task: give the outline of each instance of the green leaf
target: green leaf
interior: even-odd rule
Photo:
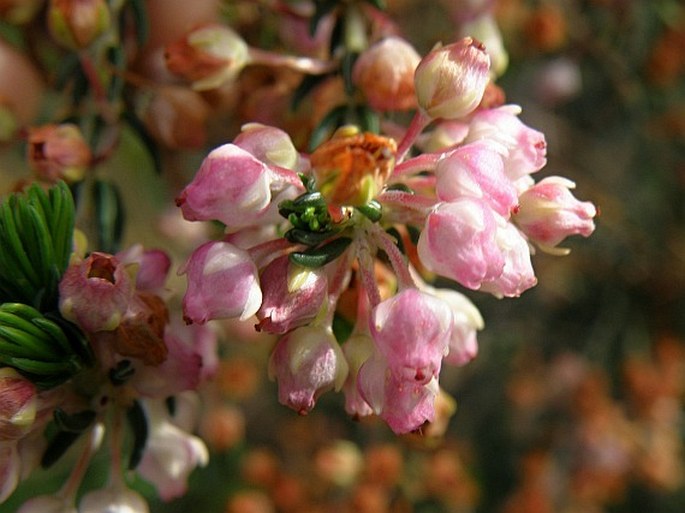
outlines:
[[[139,46],[143,46],[149,37],[149,19],[145,0],[128,0],[127,5],[132,11],[135,24],[136,34],[136,39]]]
[[[292,228],[285,233],[283,236],[291,242],[303,244],[310,246],[316,246],[324,242],[338,233],[340,230],[331,230],[319,232],[314,232],[297,228]]]
[[[377,222],[381,219],[382,215],[382,207],[380,203],[376,200],[372,200],[365,205],[357,207],[355,208],[366,217],[373,222]]]
[[[309,150],[312,151],[325,141],[330,138],[334,131],[345,123],[347,110],[349,108],[345,105],[339,105],[327,113],[313,130],[310,139],[309,146]]]
[[[352,241],[350,237],[340,237],[319,247],[310,249],[304,252],[294,252],[289,255],[290,261],[308,268],[319,268],[329,263],[337,258],[345,251]]]
[[[146,445],[149,432],[147,417],[139,401],[134,401],[132,406],[127,411],[127,417],[133,433],[133,445],[130,456],[128,468],[132,470],[136,468],[140,462]]]
[[[352,72],[355,62],[358,58],[359,54],[355,52],[346,52],[343,56],[341,63],[341,72],[343,79],[345,92],[349,96],[353,95],[355,91],[355,86],[352,77]]]
[[[64,431],[58,431],[48,443],[48,445],[41,459],[41,467],[47,469],[57,462],[79,437],[80,433]]]
[[[56,408],[53,412],[53,419],[61,431],[72,433],[81,433],[91,426],[96,417],[96,413],[91,410],[85,410],[70,414],[66,413],[62,408]]]

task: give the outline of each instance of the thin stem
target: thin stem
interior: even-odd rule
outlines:
[[[301,57],[274,53],[257,48],[249,47],[250,64],[259,64],[280,67],[284,67],[307,74],[318,75],[327,73],[334,70],[338,64],[334,61],[328,61],[306,57]]]
[[[88,438],[84,448],[69,477],[57,495],[73,504],[76,494],[91,460],[92,457],[99,447],[103,437],[104,431],[104,426],[100,421],[93,425],[88,434]]]
[[[433,120],[421,111],[417,110],[411,121],[409,126],[398,146],[397,156],[396,159],[397,163],[401,163],[408,152],[420,134],[430,123]]]
[[[255,264],[259,268],[263,267],[286,251],[288,249],[293,247],[292,243],[286,239],[281,237],[263,243],[249,248],[247,251]]]
[[[425,153],[407,160],[395,166],[393,170],[393,176],[397,176],[424,171],[433,171],[438,163],[445,155],[445,153]]]
[[[358,248],[357,255],[359,266],[360,279],[362,286],[366,293],[371,308],[373,308],[381,302],[381,296],[376,279],[374,263],[374,255],[376,248],[372,249],[369,243],[369,238],[365,232],[365,236],[359,238],[360,242]]]
[[[392,267],[398,279],[399,290],[411,287],[412,288],[416,287],[415,281],[411,275],[406,258],[399,249],[390,235],[376,225],[374,225],[372,235],[376,243],[384,250],[388,257]]]
[[[109,429],[110,443],[110,456],[111,460],[110,471],[110,483],[115,486],[123,485],[123,468],[122,461],[123,439],[123,428],[124,430],[123,417],[124,413],[122,408],[115,404],[110,414],[110,425]]]

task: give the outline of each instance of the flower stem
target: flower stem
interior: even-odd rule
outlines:
[[[277,67],[284,67],[307,74],[316,75],[324,74],[335,69],[337,63],[333,61],[328,61],[306,57],[301,57],[279,54],[267,51],[257,48],[249,47],[250,64],[259,64]]]
[[[75,465],[69,477],[57,494],[66,501],[73,503],[76,497],[77,492],[93,455],[97,450],[102,440],[104,432],[104,427],[100,421],[93,425],[88,434],[88,438],[86,444]]]
[[[401,163],[408,152],[420,134],[430,123],[433,120],[421,111],[417,110],[411,121],[409,126],[398,146],[396,161],[397,163]]]

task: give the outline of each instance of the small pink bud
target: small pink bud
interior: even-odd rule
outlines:
[[[65,124],[57,125],[52,124],[29,129],[27,150],[29,164],[34,170],[40,179],[52,183],[61,180],[72,183],[82,180],[92,159],[91,151],[77,126],[72,124]]]
[[[322,393],[331,389],[339,390],[344,384],[349,369],[341,349],[330,328],[305,326],[288,333],[278,341],[269,361],[269,376],[278,381],[279,401],[301,414],[306,414],[314,407],[316,400]]]
[[[258,123],[249,123],[241,127],[241,133],[234,139],[233,143],[245,150],[267,165],[273,165],[301,172],[307,171],[309,165],[305,158],[301,157],[288,134],[284,131],[278,128]]]
[[[450,119],[461,118],[469,114],[479,105],[489,80],[490,58],[481,44],[470,37],[466,37],[450,45],[435,48],[422,59],[415,71],[415,86],[419,107],[431,118],[441,118]]]
[[[418,244],[418,252],[421,262],[430,270],[454,280],[471,289],[478,289],[483,281],[494,279],[500,275],[504,267],[504,258],[495,240],[495,236],[497,229],[496,214],[483,202],[474,198],[464,197],[451,202],[440,203],[427,218],[425,227],[420,236]]]
[[[294,328],[305,324],[314,319],[321,309],[323,302],[327,296],[327,280],[325,274],[320,270],[312,270],[290,263],[287,255],[275,259],[267,265],[260,277],[262,287],[263,299],[262,304],[256,315],[260,321],[256,329],[276,334],[282,334]]]
[[[199,91],[217,88],[225,83],[232,81],[250,60],[248,45],[235,31],[224,25],[218,24],[210,24],[191,30],[180,39],[166,46],[165,57],[168,69],[173,73],[192,83],[192,88]]]
[[[595,206],[589,202],[581,202],[569,191],[575,187],[574,182],[561,177],[553,176],[545,178],[523,193],[519,198],[520,208],[514,217],[515,222],[527,236],[544,250],[558,254],[567,254],[570,250],[557,247],[566,237],[577,234],[587,237],[593,233],[595,226],[593,219],[597,213]]]
[[[218,220],[227,225],[228,232],[256,224],[260,215],[266,212],[272,198],[271,188],[272,176],[267,165],[245,150],[233,144],[225,144],[213,150],[204,160],[194,179],[181,193],[175,203],[180,206],[186,220],[194,221]]]
[[[414,72],[420,60],[420,56],[409,43],[398,37],[389,37],[376,43],[363,52],[355,63],[352,77],[354,82],[363,92],[370,106],[374,109],[380,111],[408,110],[416,107],[416,99],[414,85]]]
[[[66,270],[59,284],[59,309],[64,317],[77,323],[86,331],[93,332],[104,330],[109,331],[116,329],[119,325],[133,295],[134,287],[130,278],[124,267],[115,256],[99,252],[93,252],[83,261],[72,263]]]
[[[239,317],[242,321],[257,313],[262,300],[257,273],[257,269],[247,252],[229,243],[218,241],[210,241],[197,248],[179,271],[179,274],[188,274],[188,286],[183,299],[183,308],[185,321],[202,324],[211,319]]]
[[[20,439],[29,432],[36,418],[37,408],[37,391],[35,385],[25,378],[12,368],[4,367],[0,369],[0,443]]]
[[[111,19],[109,8],[105,0],[51,0],[48,9],[48,27],[53,38],[62,45],[73,50],[85,48],[89,46],[102,34],[109,28]]]

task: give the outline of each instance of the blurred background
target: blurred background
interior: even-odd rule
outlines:
[[[457,403],[445,402],[446,411],[456,407],[443,436],[396,436],[375,420],[354,421],[345,416],[340,395],[325,394],[311,414],[303,418],[277,403],[276,387],[267,379],[266,356],[271,343],[238,326],[225,324],[220,373],[205,397],[210,405],[199,429],[211,448],[211,463],[191,476],[188,495],[170,503],[161,503],[143,482],[153,512],[302,513],[346,512],[367,513],[676,513],[685,512],[685,340],[685,5],[679,0],[497,0],[493,9],[510,59],[507,71],[498,81],[510,102],[523,106],[522,121],[547,135],[549,162],[537,177],[559,174],[577,182],[576,196],[600,206],[596,233],[590,238],[569,240],[570,255],[562,258],[539,254],[533,258],[540,284],[515,301],[468,293],[486,319],[478,358],[464,368],[445,368],[440,383]],[[129,190],[126,239],[148,245],[169,245],[169,227],[149,233],[150,217],[164,215],[175,190],[194,173],[204,149],[173,148],[161,155],[164,176],[140,171],[153,164],[139,143],[133,139],[109,165],[128,170],[115,178]],[[214,121],[203,147],[230,139],[244,120],[274,121],[259,106],[287,98],[300,78],[255,69],[241,75],[242,93],[233,96],[224,118]],[[406,37],[423,54],[438,41],[453,41],[465,2],[442,0],[389,0],[388,11]],[[224,2],[223,15],[235,29],[255,44],[269,35],[250,31],[263,20],[265,2]],[[40,475],[19,490],[20,498],[47,484],[50,477]],[[286,129],[304,128],[296,118],[275,120]],[[170,243],[182,245],[183,234],[176,230]],[[5,164],[18,154],[4,153]]]

